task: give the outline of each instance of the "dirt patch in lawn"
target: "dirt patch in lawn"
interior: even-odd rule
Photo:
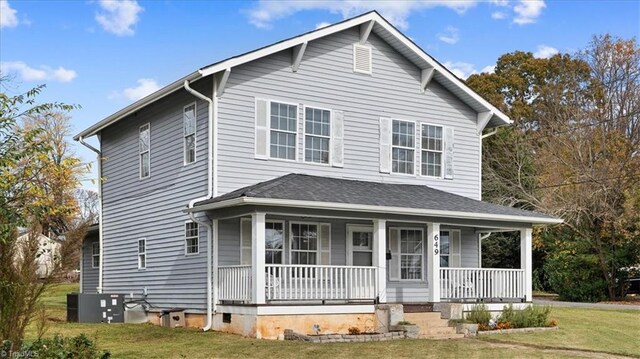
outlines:
[[[551,355],[573,355],[591,359],[606,359],[610,358],[617,359],[634,359],[639,357],[627,356],[605,352],[593,351],[587,350],[569,349],[545,346],[544,345],[526,344],[522,344],[506,343],[490,341],[484,341],[492,347],[510,349],[537,349],[542,350],[543,353]]]

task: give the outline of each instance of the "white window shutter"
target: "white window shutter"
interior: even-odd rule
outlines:
[[[255,104],[255,158],[264,159],[268,159],[269,155],[269,146],[270,142],[269,140],[268,101],[263,99],[256,99]]]
[[[241,265],[252,265],[252,223],[251,219],[243,218],[241,220]]]
[[[320,257],[319,264],[322,265],[331,265],[330,250],[331,252],[330,239],[331,241],[330,230],[330,224],[320,224],[318,230],[319,231],[318,236],[319,253]]]
[[[444,179],[454,179],[454,166],[453,162],[454,154],[454,129],[450,127],[445,127],[444,130]]]
[[[381,117],[380,120],[380,124],[379,128],[380,132],[380,173],[390,173],[391,169],[391,118]]]
[[[449,266],[452,267],[457,268],[461,267],[461,232],[457,230],[452,230],[450,233],[450,261]]]
[[[391,228],[389,232],[389,244],[388,248],[391,254],[391,260],[388,261],[389,266],[388,267],[389,281],[400,281],[400,245],[399,230]]]
[[[344,112],[339,110],[332,110],[331,135],[331,165],[335,167],[344,167]]]

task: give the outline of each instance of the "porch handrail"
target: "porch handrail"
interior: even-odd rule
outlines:
[[[218,296],[219,300],[250,302],[252,298],[251,288],[252,282],[252,265],[231,265],[229,266],[219,266],[218,269],[219,292]]]
[[[521,269],[487,268],[440,268],[440,291],[442,299],[456,300],[475,299],[525,299],[525,271]]]

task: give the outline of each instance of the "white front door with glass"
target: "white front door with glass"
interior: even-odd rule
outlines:
[[[367,226],[350,226],[348,228],[348,233],[347,244],[348,248],[347,265],[360,266],[372,266],[373,260],[373,227]]]

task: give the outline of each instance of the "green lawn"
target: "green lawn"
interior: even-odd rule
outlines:
[[[229,334],[202,331],[194,329],[169,329],[151,325],[99,324],[81,324],[58,322],[66,316],[64,311],[67,292],[76,290],[77,286],[64,284],[51,288],[42,300],[49,309],[49,316],[54,318],[46,335],[51,336],[57,333],[67,336],[84,333],[95,339],[101,349],[109,350],[114,358],[236,358],[240,357],[269,358],[350,358],[354,357],[379,358],[541,358],[569,358],[584,357],[580,353],[551,350],[537,346],[544,345],[554,347],[580,349],[640,356],[637,340],[640,329],[639,313],[627,311],[605,311],[565,308],[555,308],[551,314],[561,322],[559,331],[530,334],[497,336],[485,339],[429,340],[404,340],[388,342],[315,344],[251,339]],[[31,326],[27,334],[27,340],[35,338],[35,330]],[[532,346],[520,346],[521,342]]]

